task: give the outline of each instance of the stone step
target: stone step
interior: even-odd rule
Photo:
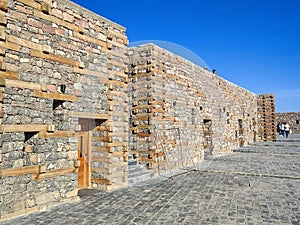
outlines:
[[[281,141],[277,142],[259,142],[251,143],[250,146],[256,146],[263,147],[267,146],[276,147],[300,147],[300,140],[299,142],[297,141],[283,142],[285,141]]]
[[[275,146],[269,145],[249,145],[247,146],[241,147],[237,149],[234,149],[233,152],[252,153],[267,153],[278,154],[299,155],[300,153],[300,145],[299,147],[291,146]]]

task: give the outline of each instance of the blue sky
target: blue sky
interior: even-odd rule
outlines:
[[[184,0],[153,0],[149,1],[137,0],[122,1],[118,0],[105,0],[101,1],[89,0],[71,0],[76,3],[127,28],[127,34],[130,43],[146,40],[157,40],[174,43],[192,51],[204,60],[210,69],[216,69],[219,76],[224,78],[257,94],[275,93],[277,112],[300,112],[300,0]]]

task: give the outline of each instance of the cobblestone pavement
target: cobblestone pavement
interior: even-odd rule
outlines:
[[[160,177],[154,178],[143,183],[109,192],[96,191],[76,202],[63,204],[41,213],[35,213],[0,223],[9,225],[16,224],[20,225],[43,224],[52,225],[65,224],[122,224],[126,225],[135,224],[235,224],[255,224],[259,225],[266,224],[300,224],[300,136],[298,141],[294,139],[292,148],[289,142],[264,143],[242,148],[233,153],[206,160],[192,170],[182,171],[171,178]]]

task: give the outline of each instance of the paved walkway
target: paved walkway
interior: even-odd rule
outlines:
[[[142,184],[120,189],[110,192],[104,192],[96,191],[91,195],[83,197],[80,201],[73,203],[67,203],[45,212],[37,213],[4,222],[0,224],[32,225],[39,224],[55,225],[64,224],[105,224],[109,225],[118,224],[130,225],[137,224],[215,224],[255,224],[259,225],[268,224],[300,224],[300,135],[294,135],[287,140],[283,138],[281,142],[271,143],[259,143],[250,147],[244,147],[229,155],[225,155],[206,160],[199,165],[195,170],[183,171],[172,178],[159,177],[150,180]]]

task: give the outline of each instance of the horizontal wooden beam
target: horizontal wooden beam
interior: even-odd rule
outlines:
[[[28,167],[12,168],[1,170],[0,171],[0,178],[12,176],[18,176],[26,174],[39,174],[40,168],[40,166],[26,166]]]
[[[99,184],[103,184],[110,185],[112,184],[112,181],[109,180],[104,178],[91,178],[91,182]]]
[[[11,124],[7,125],[0,125],[0,131],[1,133],[18,132],[35,132],[44,131],[46,130],[48,125],[44,124]]]
[[[1,78],[5,78],[9,79],[18,80],[19,78],[19,77],[18,73],[10,71],[0,71],[0,76]]]
[[[34,180],[38,180],[45,179],[58,176],[61,176],[74,173],[78,171],[77,168],[71,167],[72,168],[67,168],[59,169],[48,171],[45,173],[33,175],[32,178]]]
[[[52,132],[40,131],[39,134],[39,138],[58,138],[71,137],[75,137],[76,133],[75,131],[56,131]]]
[[[76,96],[64,94],[57,93],[41,92],[43,91],[34,90],[34,96],[36,97],[47,98],[59,100],[64,101],[78,101],[78,98]]]
[[[12,87],[23,88],[37,90],[42,90],[42,85],[40,84],[35,83],[31,82],[27,82],[18,80],[14,80],[2,78],[0,78],[0,84],[1,86]]]
[[[75,117],[91,119],[104,119],[106,120],[110,118],[110,116],[106,114],[93,113],[89,112],[82,112],[70,111],[69,114],[70,117]]]

